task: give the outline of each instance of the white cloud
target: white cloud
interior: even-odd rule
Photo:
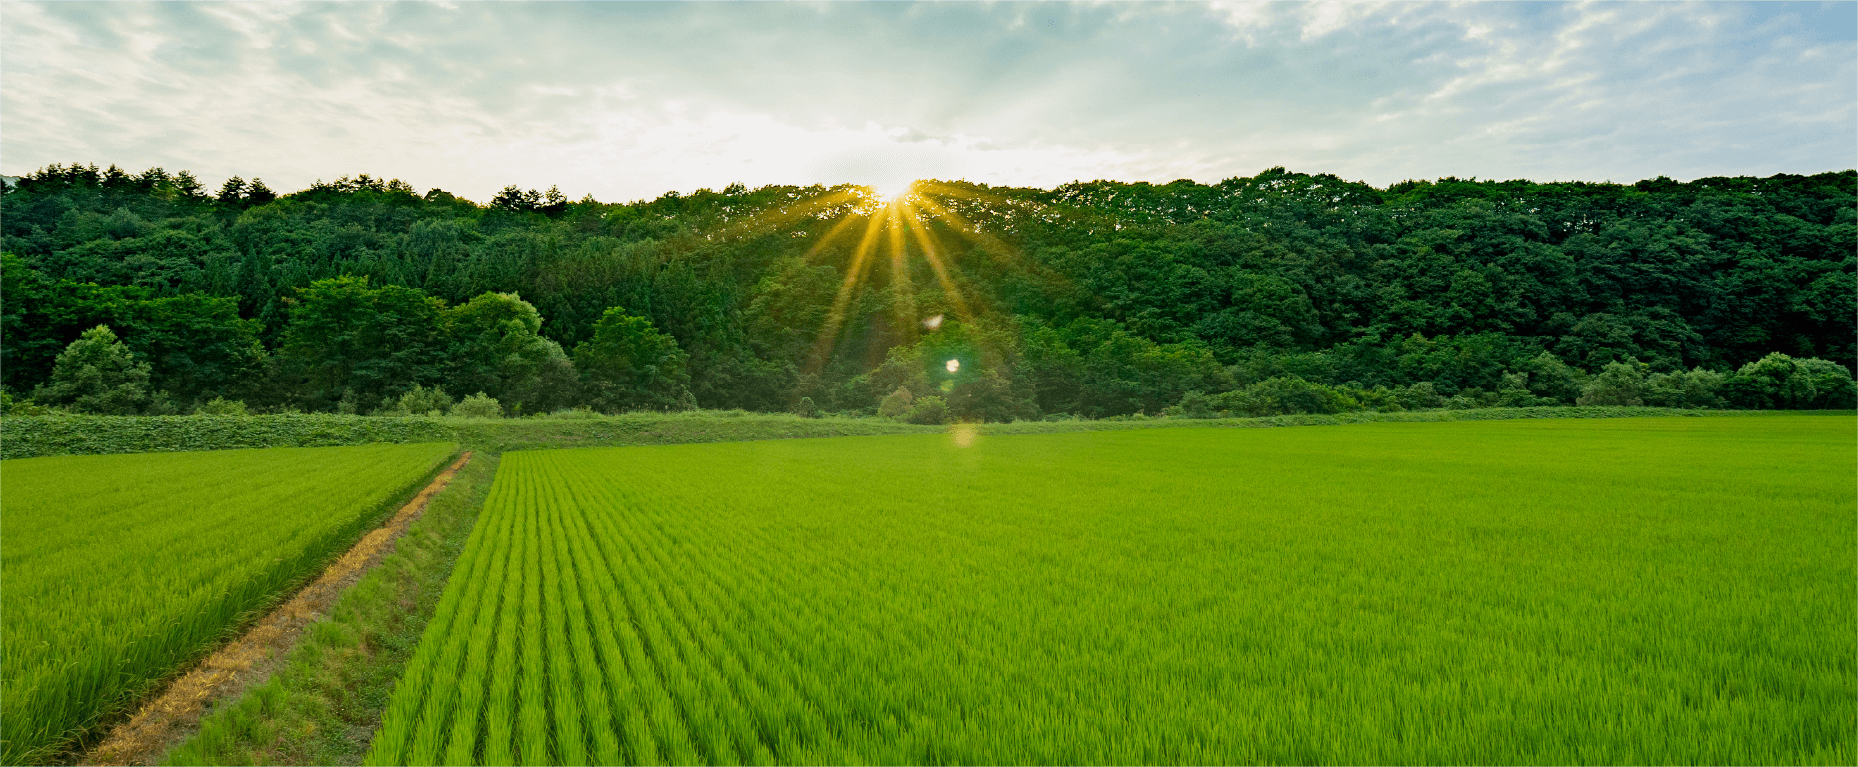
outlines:
[[[0,160],[8,174],[69,160],[192,169],[206,179],[261,175],[276,189],[362,171],[484,199],[508,183],[622,200],[725,184],[873,182],[927,176],[1044,186],[1074,179],[1215,180],[1279,165],[1384,183],[1410,177],[1456,176],[1613,179],[1834,170],[1856,165],[1858,52],[1850,29],[1830,34],[1820,6],[1711,4],[809,4],[271,4],[267,3],[55,4],[8,2],[0,32]]]

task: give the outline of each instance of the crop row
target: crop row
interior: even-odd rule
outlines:
[[[1340,762],[1842,762],[1853,754],[1853,606],[1849,418],[1384,425],[1276,431],[1189,430],[983,438],[957,443],[942,435],[506,454],[489,502],[389,707],[370,764]]]
[[[75,735],[123,709],[174,669],[196,658],[245,613],[263,605],[287,585],[306,576],[355,538],[385,505],[428,475],[456,448],[450,443],[20,459],[0,462],[6,488],[0,506],[0,553],[5,565],[4,659],[0,661],[0,706],[4,711],[0,763],[43,763]]]

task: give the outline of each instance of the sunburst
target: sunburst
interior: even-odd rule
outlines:
[[[837,343],[853,298],[880,262],[888,262],[890,280],[898,296],[896,326],[907,334],[918,328],[936,329],[943,315],[938,313],[933,324],[919,315],[910,278],[912,258],[925,260],[953,315],[964,322],[974,320],[974,312],[958,284],[951,251],[942,243],[938,230],[952,232],[994,258],[1011,258],[1013,250],[942,203],[949,200],[1006,203],[1004,199],[974,188],[926,180],[909,180],[873,186],[841,186],[793,203],[760,212],[730,227],[724,234],[741,234],[787,227],[804,220],[834,221],[806,252],[805,259],[812,261],[837,242],[855,241],[828,314],[804,367],[814,374],[823,368]]]

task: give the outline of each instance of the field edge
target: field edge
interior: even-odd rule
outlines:
[[[391,690],[420,638],[470,534],[495,475],[500,455],[480,450],[409,527],[389,554],[341,597],[327,615],[307,628],[304,638],[268,679],[203,715],[195,733],[163,755],[159,764],[358,764],[370,746]]]

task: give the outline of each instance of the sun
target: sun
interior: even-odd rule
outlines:
[[[894,203],[908,196],[912,191],[917,182],[907,179],[876,184],[872,186],[873,192],[878,200],[886,204]]]
[[[897,325],[912,337],[917,327],[932,333],[943,326],[945,309],[964,322],[975,318],[959,286],[951,253],[937,231],[955,234],[997,259],[1014,257],[1013,249],[959,214],[952,205],[957,200],[1009,204],[1004,198],[966,184],[955,185],[933,180],[887,179],[864,186],[848,184],[766,211],[755,213],[730,227],[737,234],[784,228],[807,218],[837,221],[816,239],[803,257],[809,261],[839,241],[855,243],[843,264],[835,263],[843,275],[804,369],[814,374],[824,367],[852,307],[852,296],[877,264],[887,260],[899,295],[895,307]],[[938,305],[918,314],[908,261],[912,256],[926,262],[939,290]],[[948,366],[958,366],[962,363],[950,359]]]

